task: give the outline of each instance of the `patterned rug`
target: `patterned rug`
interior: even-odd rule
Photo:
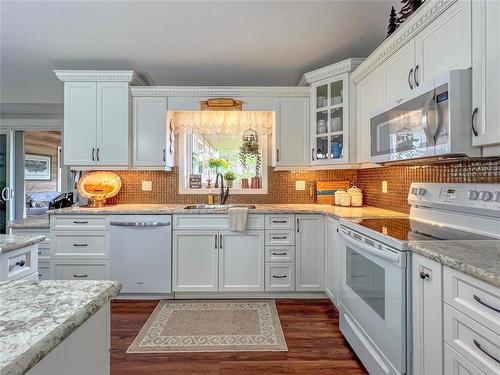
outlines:
[[[127,353],[201,352],[264,351],[288,351],[274,300],[254,300],[242,301],[234,300],[190,301],[179,301],[162,300],[158,305],[138,335],[128,349]]]

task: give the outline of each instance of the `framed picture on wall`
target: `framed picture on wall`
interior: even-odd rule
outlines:
[[[38,155],[30,154],[25,154],[25,180],[51,181],[51,157],[49,156]]]

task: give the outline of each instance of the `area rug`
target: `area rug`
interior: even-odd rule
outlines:
[[[128,349],[126,353],[202,352],[266,351],[288,351],[274,300],[222,301],[176,301],[162,300],[158,305],[138,335]]]

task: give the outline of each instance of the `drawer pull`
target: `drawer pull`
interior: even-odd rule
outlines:
[[[272,220],[273,223],[286,224],[287,222],[287,220]]]
[[[287,278],[287,275],[274,275],[271,277],[275,278],[280,279],[284,278]]]
[[[283,239],[287,239],[287,236],[278,236],[280,237],[273,236],[272,239],[277,240]]]
[[[427,273],[424,273],[422,270],[422,273],[421,271],[419,275],[420,277],[420,278],[424,280],[429,278],[431,276]]]
[[[78,278],[87,278],[88,276],[88,274],[79,275],[75,274],[73,274],[73,277]]]
[[[287,252],[278,252],[280,253],[273,252],[272,255],[279,256],[283,256],[287,255]]]
[[[73,223],[76,224],[88,224],[88,221],[80,221],[74,220]]]
[[[43,253],[40,251],[38,251],[38,255],[41,255]]]
[[[475,338],[473,341],[477,348],[483,352],[486,355],[498,363],[500,363],[500,360],[496,358],[485,350],[481,346],[476,340]]]
[[[76,247],[87,247],[88,245],[87,243],[77,244],[79,243],[74,243],[73,246]]]
[[[21,261],[18,261],[15,263],[17,267],[18,266],[23,267],[26,263],[24,260],[19,260]]]
[[[494,307],[482,301],[481,298],[476,295],[473,295],[474,300],[475,300],[481,304],[495,311],[500,313],[500,309]]]

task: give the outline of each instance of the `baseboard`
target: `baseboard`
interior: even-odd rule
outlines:
[[[174,299],[174,293],[164,294],[142,293],[119,293],[115,298],[115,299],[120,300],[124,299],[127,300],[151,300],[170,299]]]
[[[327,298],[327,295],[323,292],[213,292],[215,293],[207,292],[175,292],[175,299],[245,299],[260,298],[264,299],[268,298],[293,299],[308,299]]]

